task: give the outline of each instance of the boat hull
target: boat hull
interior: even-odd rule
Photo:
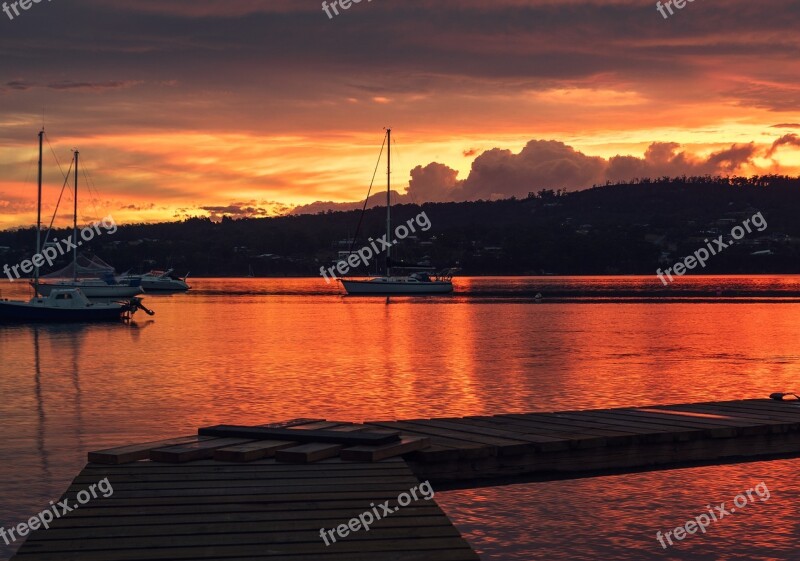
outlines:
[[[122,317],[124,312],[122,305],[106,305],[94,307],[73,309],[69,308],[60,308],[32,305],[26,302],[0,301],[0,322],[57,322],[66,323],[112,321],[119,321]]]
[[[147,292],[187,292],[190,288],[187,284],[181,281],[148,280],[143,279],[141,283],[143,289]]]
[[[141,286],[113,285],[90,285],[78,283],[58,283],[54,284],[44,283],[40,283],[38,292],[44,296],[49,296],[52,290],[79,288],[88,299],[115,299],[120,298],[124,299],[139,295],[144,292]]]
[[[417,282],[397,281],[384,281],[366,280],[362,281],[341,279],[341,282],[348,295],[425,295],[448,294],[453,292],[453,286],[451,282],[441,281]]]

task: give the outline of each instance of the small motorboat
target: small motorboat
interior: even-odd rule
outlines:
[[[183,292],[187,291],[191,288],[186,281],[188,275],[182,278],[174,274],[174,269],[170,269],[166,271],[159,271],[155,270],[143,275],[129,275],[121,278],[120,282],[139,282],[145,292]]]

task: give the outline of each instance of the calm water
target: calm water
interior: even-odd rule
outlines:
[[[800,390],[800,302],[774,299],[775,294],[800,295],[800,277],[783,277],[683,278],[677,290],[769,290],[770,299],[690,303],[604,301],[602,297],[537,303],[529,296],[540,292],[648,291],[661,287],[650,278],[457,279],[459,293],[453,297],[385,300],[344,298],[321,280],[195,279],[193,294],[146,298],[156,317],[139,316],[132,325],[41,327],[0,327],[0,418],[3,422],[0,523],[7,527],[30,517],[58,497],[85,462],[87,450],[196,432],[198,425],[221,423],[257,424],[286,418],[311,416],[347,421],[605,407],[766,396],[773,391]],[[788,460],[441,493],[436,497],[485,560],[800,559],[797,553],[800,461]],[[691,536],[665,553],[654,538],[656,530],[669,530],[762,481],[767,484],[772,496],[712,525],[706,535]],[[24,286],[1,284],[3,298],[26,293]]]

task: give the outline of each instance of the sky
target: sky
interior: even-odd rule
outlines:
[[[695,0],[665,19],[651,0],[363,0],[329,18],[318,0],[44,0],[17,15],[0,12],[0,229],[29,225],[36,220],[36,136],[43,123],[46,128],[44,213],[53,214],[73,148],[81,152],[81,222],[112,215],[120,223],[168,221],[194,216],[261,216],[322,210],[365,198],[387,127],[393,128],[393,185],[399,200],[416,202],[520,197],[543,188],[575,189],[643,176],[771,173],[800,174],[800,5],[794,0]],[[68,223],[71,202],[61,206],[57,221]],[[377,189],[386,188],[379,170]]]

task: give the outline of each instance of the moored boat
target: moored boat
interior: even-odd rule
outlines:
[[[365,280],[341,279],[341,283],[349,295],[417,295],[448,294],[453,291],[453,287],[451,277],[445,274],[436,276],[432,278],[425,274],[415,273],[407,276],[385,277],[376,277]]]
[[[155,270],[143,275],[129,275],[122,278],[121,281],[136,282],[140,283],[145,292],[184,292],[190,290],[191,288],[186,281],[188,279],[188,275],[182,278],[174,274],[173,268],[166,271],[159,271]]]
[[[91,301],[79,288],[65,288],[61,289],[53,289],[47,297],[35,297],[27,301],[0,300],[0,322],[91,322],[114,321],[130,317],[139,309],[144,309],[139,298],[133,298],[126,302],[105,301]],[[147,310],[150,315],[153,313]]]
[[[0,322],[22,323],[27,322],[90,322],[111,321],[129,318],[140,308],[150,315],[154,313],[143,306],[140,299],[135,297],[120,301],[93,302],[77,287],[52,287],[47,296],[40,296],[40,267],[34,258],[35,269],[33,283],[34,297],[27,301],[0,299]],[[44,131],[42,129],[39,133],[38,190],[37,213],[36,248],[38,256],[41,251],[42,166],[42,151]],[[77,151],[76,153],[76,184],[77,182]]]
[[[395,269],[417,269],[417,272],[407,275],[392,275],[393,264],[391,254],[391,244],[386,249],[386,258],[385,275],[367,279],[343,278],[339,279],[348,295],[416,295],[447,294],[453,292],[452,277],[454,268],[435,275],[432,279],[429,273],[419,271],[429,267],[395,267]],[[387,157],[387,195],[386,240],[394,239],[391,228],[391,129],[386,129]]]

